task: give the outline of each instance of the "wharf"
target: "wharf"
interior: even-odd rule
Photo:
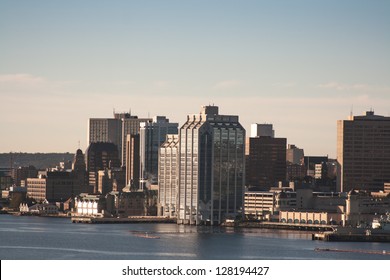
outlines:
[[[390,255],[390,252],[385,250],[380,251],[376,250],[377,251],[365,250],[358,250],[344,249],[326,248],[315,248],[314,250],[318,252],[331,252],[350,253],[358,253],[371,254],[386,255]]]
[[[386,232],[373,232],[369,231],[365,232],[358,233],[360,232],[353,233],[355,232],[331,232],[326,232],[316,233],[312,234],[312,240],[331,241],[354,242],[390,242],[390,233]]]
[[[333,231],[337,226],[332,225],[316,224],[291,223],[269,222],[243,222],[238,224],[239,227],[250,228],[257,228],[274,229],[291,230],[312,231]]]
[[[90,223],[94,224],[113,223],[176,223],[176,219],[168,218],[164,217],[148,216],[136,216],[124,218],[113,218],[95,217],[77,216],[73,216],[71,219],[72,223]]]

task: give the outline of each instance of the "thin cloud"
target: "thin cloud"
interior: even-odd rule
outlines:
[[[0,83],[3,84],[11,84],[9,83],[16,84],[39,84],[43,83],[47,81],[45,78],[36,76],[30,74],[26,74],[22,73],[23,74],[12,74],[0,75]]]
[[[293,88],[297,86],[298,85],[294,82],[288,82],[286,83],[277,83],[273,84],[274,87],[287,88]]]
[[[154,81],[153,83],[155,87],[160,89],[164,89],[170,86],[171,84],[171,82],[166,80],[156,80],[158,81]]]
[[[241,85],[242,85],[242,81],[238,80],[226,80],[216,83],[213,87],[213,89],[219,89],[217,90],[223,89],[223,90],[235,88]]]
[[[328,82],[330,83],[321,84],[317,86],[318,88],[335,90],[340,91],[364,91],[369,92],[367,91],[376,92],[386,92],[390,91],[390,87],[388,86],[383,86],[364,84],[351,84],[335,82]]]

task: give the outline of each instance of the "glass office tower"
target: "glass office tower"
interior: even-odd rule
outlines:
[[[177,219],[180,224],[219,224],[228,219],[233,219],[241,213],[244,184],[245,164],[245,130],[238,121],[238,116],[218,115],[218,106],[203,106],[199,115],[189,115],[185,124],[181,127],[179,137],[179,159],[178,206]]]

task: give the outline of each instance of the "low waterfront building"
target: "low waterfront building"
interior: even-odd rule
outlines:
[[[77,216],[103,216],[104,214],[105,204],[105,200],[103,196],[99,195],[92,195],[84,193],[81,194],[75,198],[75,207],[73,213]]]
[[[376,218],[381,215],[385,215],[390,212],[390,195],[385,196],[381,197],[373,195],[370,192],[364,191],[351,190],[348,194],[346,202],[346,225],[350,225],[353,226],[369,224]]]
[[[147,210],[145,198],[145,194],[143,191],[127,192],[121,192],[121,193],[112,191],[106,195],[106,209],[107,213],[109,213],[113,216],[118,217],[141,216],[147,216]]]
[[[27,204],[28,203],[21,203],[19,206],[19,212],[21,213],[25,213],[29,212],[29,208]]]
[[[47,200],[46,200],[41,203],[35,204],[28,208],[28,212],[32,214],[43,215],[53,215],[58,214],[59,210],[57,206],[54,204],[49,203]],[[25,209],[26,208],[22,209],[25,210]]]
[[[332,225],[342,225],[344,218],[344,214],[340,213],[318,212],[294,211],[279,211],[279,222],[283,223],[304,224],[318,224],[327,225],[325,224]]]
[[[245,216],[249,217],[253,217],[257,219],[270,219],[271,216],[277,213],[282,210],[291,210],[296,208],[296,193],[291,191],[284,191],[281,189],[276,188],[270,191],[246,191],[244,194],[244,212]]]

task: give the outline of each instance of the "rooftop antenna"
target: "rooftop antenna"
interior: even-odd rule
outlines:
[[[80,139],[78,142],[78,149],[80,149]]]
[[[350,116],[349,115],[349,120],[352,120],[353,118],[353,105],[351,105]]]

